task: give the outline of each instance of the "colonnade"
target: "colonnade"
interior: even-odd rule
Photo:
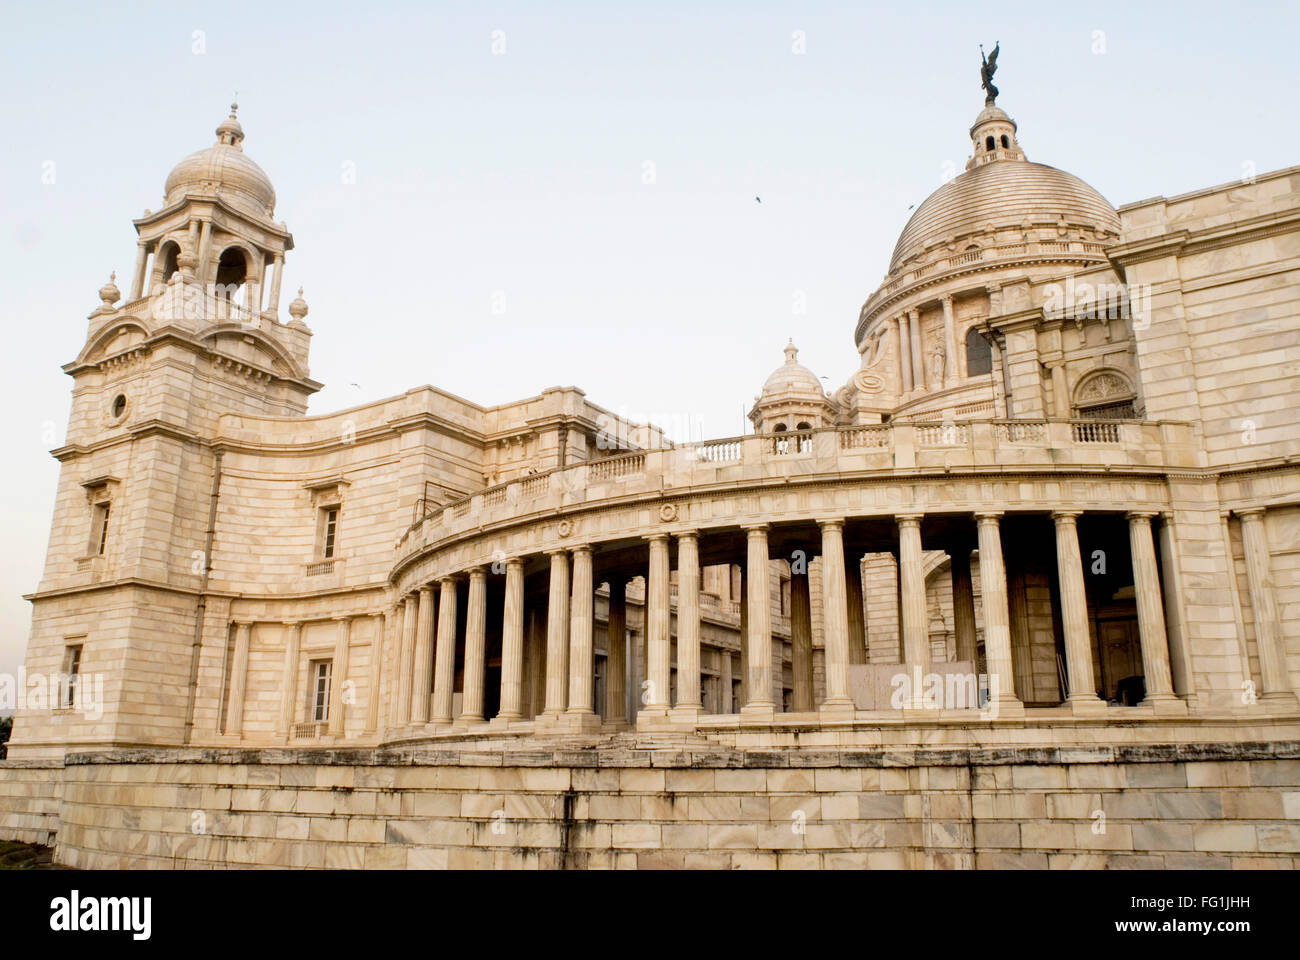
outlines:
[[[485,568],[475,566],[416,589],[402,603],[402,641],[392,718],[395,726],[483,722]],[[701,714],[700,539],[713,531],[689,530],[651,534],[644,538],[646,674],[636,721],[642,725],[693,719]],[[792,710],[817,711],[826,719],[854,716],[849,667],[866,661],[860,565],[846,562],[844,517],[818,518],[826,696],[815,705],[812,678],[812,611],[807,572],[792,565],[790,616],[793,669]],[[582,543],[548,552],[544,705],[536,718],[541,725],[583,729],[600,725],[598,706],[594,701],[595,554],[600,544]],[[953,613],[957,660],[978,660],[969,548],[979,546],[985,665],[1001,717],[1024,710],[1017,696],[1000,510],[973,513],[976,538],[952,554]],[[772,635],[770,523],[742,525],[745,548],[741,612],[741,718],[761,720],[777,713]],[[1066,703],[1079,714],[1106,708],[1094,685],[1094,657],[1077,526],[1078,510],[1053,512],[1067,680]],[[1128,513],[1128,523],[1147,703],[1181,705],[1173,689],[1150,513]],[[909,672],[931,670],[921,513],[895,516],[899,570],[901,660]],[[506,560],[499,724],[524,719],[525,604],[524,557]],[[621,715],[626,649],[626,575],[609,575],[607,713]],[[458,579],[468,578],[463,706],[457,718],[451,715]],[[672,699],[671,558],[675,545],[677,565],[676,699]],[[437,632],[433,627],[433,593],[439,593]],[[923,709],[919,687],[908,706]]]

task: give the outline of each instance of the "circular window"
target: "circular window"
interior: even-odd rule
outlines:
[[[124,414],[126,407],[126,399],[124,395],[120,394],[113,399],[111,407],[111,411],[114,418],[119,418]]]

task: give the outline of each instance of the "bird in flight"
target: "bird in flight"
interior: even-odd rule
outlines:
[[[760,197],[756,196],[755,199],[756,202],[761,204],[761,202],[762,202]]]

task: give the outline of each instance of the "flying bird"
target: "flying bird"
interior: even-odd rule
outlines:
[[[762,202],[760,197],[756,196],[755,199],[756,202],[761,204],[761,202]]]

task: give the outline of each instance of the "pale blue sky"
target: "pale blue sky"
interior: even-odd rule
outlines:
[[[320,413],[432,383],[484,404],[512,400],[560,383],[581,385],[598,404],[662,422],[675,435],[740,433],[743,410],[793,335],[804,361],[836,388],[857,368],[852,334],[859,307],[879,282],[906,214],[969,156],[967,128],[982,104],[978,44],[1000,41],[999,102],[1017,121],[1028,157],[1075,172],[1115,204],[1187,191],[1299,162],[1297,4],[969,3],[877,9],[815,3],[445,3],[417,11],[383,3],[227,3],[8,4],[0,48],[3,146],[0,150],[0,261],[5,267],[0,313],[9,346],[0,439],[7,453],[0,507],[0,671],[16,670],[28,629],[29,604],[43,561],[58,466],[46,451],[62,442],[71,383],[58,369],[78,352],[96,291],[113,268],[126,288],[135,252],[132,218],[160,205],[166,172],[182,157],[209,144],[237,89],[248,154],[268,172],[297,245],[286,266],[285,302],[304,284],[314,333],[312,375],[327,384],[312,408]],[[793,32],[804,31],[806,54],[792,52]],[[504,32],[505,55],[493,54],[493,31]],[[793,315],[796,291],[806,296],[807,314]],[[342,183],[345,163],[355,165],[356,184]],[[504,294],[505,314],[492,313],[494,293]]]

